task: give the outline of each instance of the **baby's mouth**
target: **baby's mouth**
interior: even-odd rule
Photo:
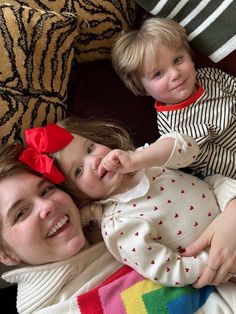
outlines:
[[[109,172],[104,168],[102,168],[100,175],[100,180]]]
[[[62,219],[51,228],[47,235],[49,238],[55,236],[62,231],[62,229],[69,220],[68,216],[65,215]]]

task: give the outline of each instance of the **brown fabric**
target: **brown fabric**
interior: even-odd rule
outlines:
[[[51,12],[47,12],[26,7],[15,6],[7,4],[0,4],[0,49],[1,53],[0,74],[0,140],[2,144],[18,141],[22,142],[25,129],[30,127],[44,125],[61,119],[65,116],[66,110],[66,105],[68,81],[73,57],[73,45],[74,39],[77,34],[77,23],[76,18],[71,15],[65,14],[64,15]]]

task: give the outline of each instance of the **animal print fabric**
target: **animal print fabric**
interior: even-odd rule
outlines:
[[[16,142],[16,141],[23,142],[24,132],[26,128],[44,125],[65,118],[66,110],[67,86],[73,55],[73,45],[75,37],[78,33],[76,17],[71,14],[66,13],[60,14],[50,11],[44,11],[22,6],[16,6],[9,4],[0,4],[0,49],[1,53],[0,72],[0,138],[1,144]]]

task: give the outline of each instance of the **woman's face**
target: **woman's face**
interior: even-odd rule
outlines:
[[[2,225],[2,236],[8,249],[13,253],[16,258],[26,263],[35,265],[67,259],[75,254],[85,246],[86,241],[83,233],[79,211],[77,207],[68,194],[57,188],[51,183],[40,177],[22,170],[17,174],[11,176],[0,180],[0,214]]]

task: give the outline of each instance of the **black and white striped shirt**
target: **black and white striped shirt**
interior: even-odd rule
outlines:
[[[155,107],[157,111],[157,122],[160,135],[174,131],[192,136],[198,143],[200,147],[200,152],[196,161],[190,166],[197,173],[206,176],[211,174],[218,173],[229,177],[236,178],[236,78],[215,68],[202,68],[197,71],[197,80],[199,88],[195,95],[183,103],[172,105],[162,105],[156,102]]]

